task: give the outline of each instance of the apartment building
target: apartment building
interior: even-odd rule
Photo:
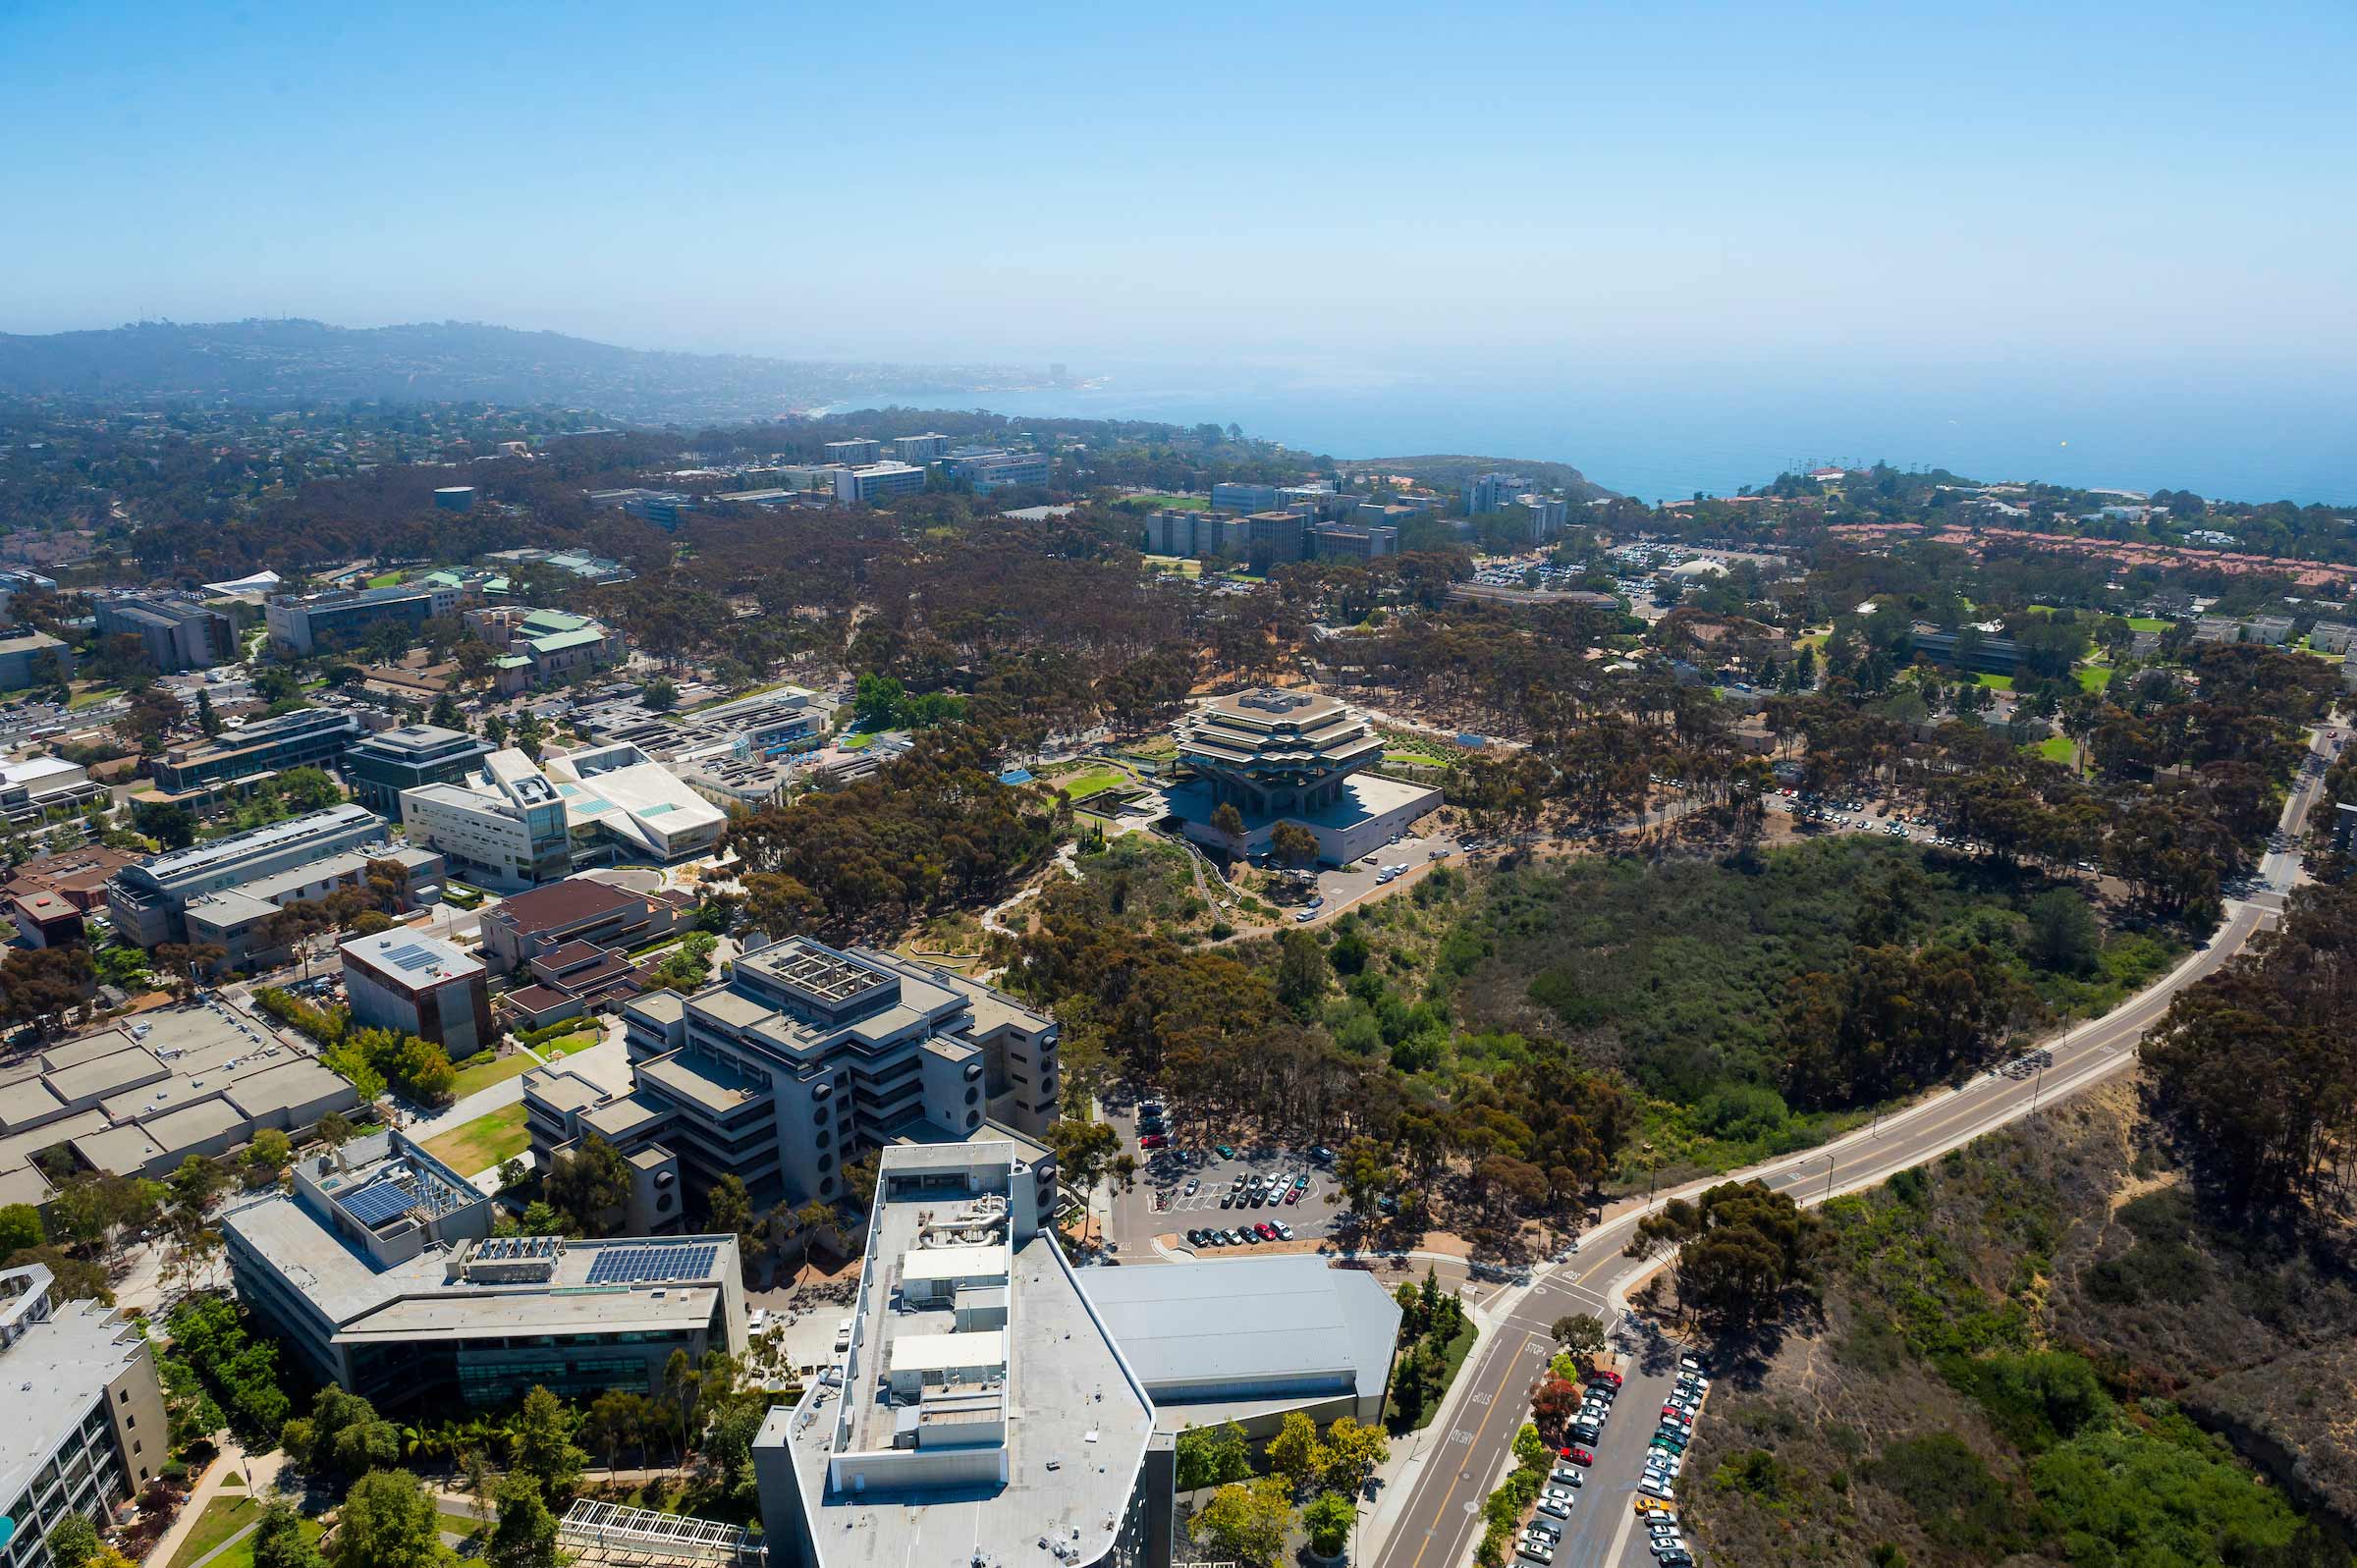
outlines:
[[[479,767],[493,749],[489,742],[464,731],[423,723],[401,726],[354,740],[341,757],[345,780],[357,802],[390,818],[400,815],[400,792],[429,784],[456,782]]]
[[[168,1454],[168,1428],[158,1377],[146,1336],[125,1314],[91,1300],[63,1300],[49,1269],[32,1265],[0,1271],[0,1386],[7,1387],[7,1418],[0,1429],[0,1517],[15,1525],[12,1537],[0,1538],[0,1568],[52,1568],[44,1538],[71,1514],[101,1522],[161,1473]]]
[[[838,470],[835,476],[835,494],[838,501],[859,505],[873,505],[898,495],[921,492],[926,484],[926,469],[902,462],[876,462]]]
[[[389,1407],[500,1407],[539,1384],[564,1397],[587,1399],[614,1387],[659,1398],[665,1364],[677,1350],[697,1364],[707,1351],[744,1352],[747,1329],[734,1235],[574,1241],[556,1237],[492,1238],[493,1201],[402,1134],[384,1130],[296,1164],[290,1190],[234,1206],[219,1224],[237,1292],[311,1375]],[[649,1180],[644,1201],[678,1210],[677,1184],[657,1190]]]
[[[356,804],[346,803],[247,832],[152,856],[116,872],[107,884],[106,902],[116,932],[142,946],[188,939],[183,915],[191,901],[362,848],[392,848],[386,821]]]
[[[526,1080],[525,1101],[536,1147],[551,1153],[593,1133],[630,1155],[655,1148],[677,1158],[684,1177],[698,1190],[734,1172],[761,1202],[830,1200],[839,1195],[841,1162],[907,1136],[965,1138],[989,1121],[1029,1136],[1043,1135],[1060,1104],[1056,1023],[974,981],[869,948],[835,949],[803,937],[740,953],[728,981],[687,998],[656,992],[626,1004],[623,1015],[635,1085],[628,1097],[582,1096],[576,1086]]]
[[[877,463],[881,454],[880,441],[872,439],[847,439],[824,444],[823,453],[827,462],[851,467]]]
[[[272,595],[264,604],[265,622],[272,640],[303,656],[323,649],[356,647],[378,624],[391,622],[413,631],[429,619],[456,614],[462,590],[445,584],[422,581],[372,589],[327,592],[303,596]]]
[[[441,940],[399,928],[390,931],[353,938],[341,945],[340,954],[352,1017],[356,1025],[391,1029],[442,1045],[452,1060],[461,1060],[495,1043],[484,964],[474,956]]]
[[[976,494],[985,495],[995,490],[1017,485],[1045,486],[1050,481],[1051,461],[1045,454],[1013,452],[1000,450],[962,455],[949,460],[946,465],[953,475],[971,484]]]
[[[95,605],[96,626],[102,635],[126,634],[138,637],[151,662],[163,673],[177,673],[234,662],[240,656],[234,627],[228,616],[187,595],[156,593],[116,593],[97,598]]]
[[[347,711],[321,708],[306,708],[242,725],[200,741],[173,746],[149,766],[156,790],[171,796],[199,795],[301,765],[334,769],[362,731],[358,721]]]
[[[1464,482],[1460,489],[1460,498],[1467,514],[1478,515],[1495,513],[1515,502],[1515,498],[1533,488],[1529,478],[1516,474],[1493,472],[1479,475]]]

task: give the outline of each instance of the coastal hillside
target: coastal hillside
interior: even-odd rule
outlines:
[[[1382,457],[1350,460],[1343,465],[1345,472],[1356,474],[1382,473],[1409,476],[1442,489],[1451,489],[1478,475],[1495,471],[1523,475],[1541,489],[1561,488],[1574,501],[1612,499],[1617,494],[1588,480],[1578,468],[1564,463],[1541,460],[1461,455],[1429,454],[1417,456]]]
[[[964,391],[1007,371],[990,367],[842,363],[634,350],[560,334],[454,321],[356,330],[303,319],[249,320],[209,324],[143,322],[111,329],[37,336],[0,335],[0,394],[125,401],[195,399],[292,406],[351,399],[420,403],[452,401],[590,407],[616,422],[656,423],[760,418],[883,391]]]

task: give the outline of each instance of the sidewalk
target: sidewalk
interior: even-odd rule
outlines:
[[[234,1438],[227,1438],[220,1453],[189,1494],[173,1523],[143,1561],[150,1564],[167,1564],[192,1532],[207,1505],[218,1496],[248,1497],[264,1503],[273,1495],[287,1457],[280,1450],[250,1457]],[[254,1528],[249,1524],[199,1559],[199,1564],[207,1561]],[[239,1479],[239,1486],[225,1487],[223,1483],[233,1475]]]

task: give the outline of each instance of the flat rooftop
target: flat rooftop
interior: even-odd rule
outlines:
[[[1382,1387],[1389,1373],[1400,1316],[1398,1304],[1370,1271],[1331,1267],[1324,1258],[1303,1255],[1204,1261],[1184,1267],[1088,1270],[1083,1288],[1108,1323],[1127,1359],[1158,1404],[1184,1401],[1194,1393],[1233,1397],[1238,1384],[1323,1384],[1328,1390],[1365,1393]]]
[[[1032,1561],[1043,1536],[1070,1544],[1075,1561],[1093,1561],[1110,1550],[1154,1430],[1153,1410],[1047,1230],[1010,1250],[1007,1328],[959,1333],[954,1309],[918,1307],[897,1288],[902,1263],[927,1229],[971,1229],[958,1222],[978,1213],[976,1198],[1007,1192],[1015,1148],[994,1141],[884,1150],[848,1385],[817,1384],[795,1410],[773,1409],[755,1446],[786,1446],[827,1568],[904,1568],[915,1561]],[[1004,1418],[1005,1480],[930,1485],[853,1456],[890,1457],[898,1433],[991,1428]],[[889,1370],[948,1374],[985,1366],[996,1357],[1004,1373],[928,1385],[928,1397],[917,1403],[887,1401]],[[830,1461],[857,1464],[866,1484],[857,1491],[830,1486]],[[958,1180],[979,1166],[979,1191]],[[959,1252],[975,1244],[947,1236]]]
[[[137,1327],[119,1319],[114,1310],[89,1300],[54,1303],[50,1319],[30,1325],[0,1357],[0,1378],[8,1387],[8,1419],[0,1424],[0,1498],[15,1499],[70,1433],[102,1398],[105,1386],[132,1361],[144,1341]]]

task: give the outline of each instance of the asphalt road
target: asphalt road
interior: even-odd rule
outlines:
[[[2205,946],[2148,991],[2049,1044],[2052,1065],[2026,1079],[1990,1074],[1923,1101],[1818,1150],[1618,1206],[1581,1238],[1581,1251],[1568,1261],[1542,1269],[1532,1286],[1479,1345],[1461,1376],[1463,1399],[1425,1440],[1425,1458],[1377,1554],[1377,1568],[1466,1568],[1481,1531],[1480,1506],[1509,1463],[1512,1436],[1527,1414],[1526,1390],[1545,1365],[1551,1324],[1565,1314],[1589,1312],[1612,1324],[1621,1317],[1615,1296],[1652,1266],[1621,1256],[1640,1217],[1654,1205],[1726,1179],[1758,1179],[1807,1205],[1875,1184],[2134,1066],[2141,1035],[2162,1016],[2176,992],[2221,966],[2276,914],[2297,871],[2296,854],[2270,854],[2262,864],[2265,891],[2229,905],[2229,918]],[[1638,1320],[1617,1321],[1615,1340],[1633,1363],[1557,1554],[1555,1568],[1650,1563],[1630,1503],[1646,1443],[1676,1355]],[[2302,776],[2283,809],[2282,831],[2297,834],[2322,779]],[[2317,755],[2330,755],[2330,742],[2322,734],[2311,745]]]

